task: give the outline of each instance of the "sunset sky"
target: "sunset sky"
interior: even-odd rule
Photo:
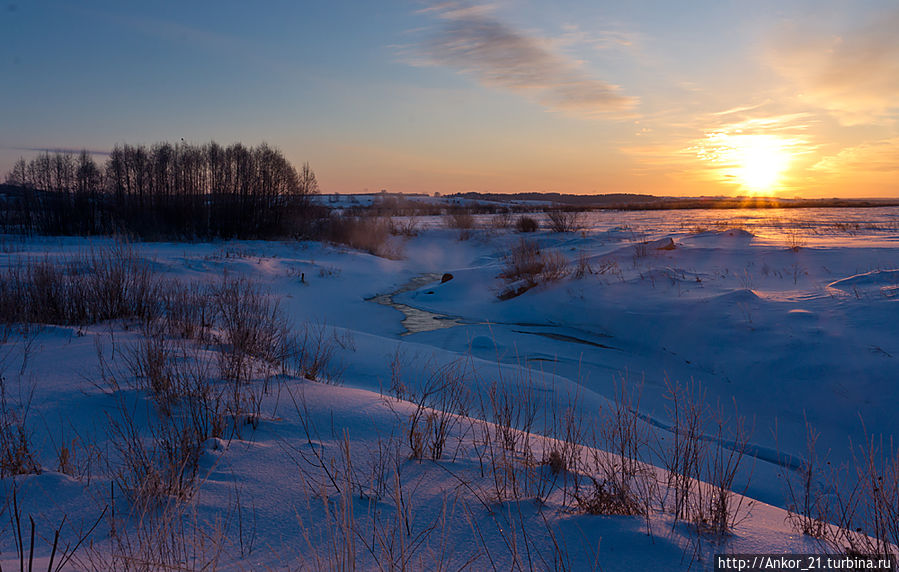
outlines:
[[[21,156],[30,157],[40,149],[88,149],[101,153],[122,142],[271,143],[297,165],[309,160],[325,192],[481,192],[645,193],[661,195],[899,196],[899,4],[895,1],[618,2],[501,0],[488,4],[457,2],[433,3],[404,0],[311,2],[125,2],[24,0],[4,3],[0,12],[0,176]]]

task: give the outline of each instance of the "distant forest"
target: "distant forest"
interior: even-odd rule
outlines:
[[[552,192],[489,193],[473,192],[466,192],[447,195],[448,198],[461,198],[473,200],[485,200],[502,202],[517,201],[528,201],[551,202],[557,205],[564,205],[574,207],[604,207],[633,204],[651,204],[665,199],[651,195],[618,193],[581,195]]]
[[[64,235],[131,234],[145,238],[267,238],[299,235],[310,217],[310,195],[318,192],[317,177],[306,162],[298,172],[279,151],[265,144],[255,147],[247,147],[238,143],[225,147],[213,142],[203,145],[159,143],[152,146],[117,145],[103,165],[98,165],[89,151],[77,153],[43,153],[31,160],[20,159],[8,174],[0,193],[0,231],[10,233]]]
[[[558,208],[577,210],[588,209],[633,210],[734,209],[800,208],[859,208],[899,206],[899,199],[856,199],[822,198],[811,199],[756,196],[752,197],[696,197],[690,198],[618,193],[609,194],[576,195],[551,192],[533,192],[504,194],[492,193],[467,192],[446,195],[447,198],[459,198],[498,202],[524,201],[552,203]]]

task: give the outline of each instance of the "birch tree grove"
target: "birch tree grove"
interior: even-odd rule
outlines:
[[[198,146],[185,143],[173,144],[163,142],[150,146],[121,144],[109,153],[104,165],[99,167],[90,153],[43,153],[28,161],[20,159],[6,177],[6,199],[2,205],[0,224],[5,232],[52,234],[107,234],[111,232],[126,232],[145,237],[258,238],[295,235],[301,232],[310,210],[309,195],[319,192],[314,171],[305,162],[299,174],[280,151],[265,144],[250,148],[238,143],[225,147],[213,142]]]

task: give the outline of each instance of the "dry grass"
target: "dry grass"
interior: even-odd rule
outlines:
[[[499,277],[508,282],[514,282],[523,281],[529,288],[543,283],[549,283],[560,280],[567,275],[567,261],[563,255],[555,250],[543,251],[535,241],[521,239],[509,252],[505,259],[505,265],[500,273]]]
[[[472,213],[468,211],[457,211],[447,215],[445,220],[447,228],[463,230],[470,230],[476,227],[475,219]]]
[[[32,440],[32,436],[27,426],[27,420],[30,407],[30,396],[26,398],[24,403],[15,404],[10,402],[7,390],[7,383],[2,371],[0,374],[0,479],[12,476],[30,474],[40,474],[41,466],[37,458]]]
[[[856,446],[850,442],[851,459],[841,466],[834,466],[816,454],[817,433],[807,423],[808,445],[807,459],[798,472],[799,482],[787,480],[787,490],[790,512],[789,519],[795,530],[822,541],[832,549],[850,555],[872,556],[885,554],[899,559],[899,449],[892,440],[882,436],[868,435],[862,444]]]
[[[744,419],[735,413],[729,417],[721,406],[713,410],[707,405],[704,392],[700,385],[692,383],[685,385],[668,383],[668,398],[671,404],[668,412],[673,424],[667,437],[670,442],[661,444],[660,451],[663,465],[668,475],[667,487],[662,490],[661,505],[677,519],[693,523],[700,533],[720,537],[728,534],[742,517],[743,497],[732,491],[748,446],[751,431],[746,425]]]
[[[508,211],[504,211],[495,214],[492,218],[490,223],[493,228],[498,229],[507,229],[513,226],[513,220],[512,213]]]
[[[559,209],[546,211],[549,229],[553,232],[565,233],[578,231],[582,227],[580,213],[576,211],[571,211]]]
[[[515,222],[515,228],[518,232],[523,233],[528,233],[537,231],[539,228],[539,224],[535,218],[525,215],[521,215]]]
[[[418,220],[416,216],[412,215],[413,216],[398,217],[389,217],[388,222],[391,234],[398,236],[411,237],[417,236],[419,231],[418,226]]]
[[[574,272],[573,273],[574,278],[579,280],[595,273],[595,272],[590,263],[587,254],[582,251],[578,253],[578,257]]]
[[[338,215],[333,215],[328,219],[324,234],[327,240],[334,243],[341,244],[384,258],[395,259],[401,258],[401,247],[391,240],[391,223],[388,218],[372,216],[351,217]]]
[[[796,472],[785,479],[787,498],[788,519],[795,530],[813,538],[825,539],[828,531],[829,505],[822,489],[822,483],[818,482],[822,465],[829,466],[828,462],[819,459],[816,446],[819,435],[806,420],[807,455]]]
[[[161,281],[154,276],[149,264],[137,256],[129,244],[120,242],[113,246],[68,257],[17,260],[0,274],[0,321],[7,323],[28,323],[80,325],[115,319],[130,319],[151,320],[160,314],[160,295]]]

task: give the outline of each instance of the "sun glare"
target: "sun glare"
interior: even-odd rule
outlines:
[[[763,136],[745,136],[744,140],[738,141],[738,145],[735,150],[737,167],[737,175],[743,186],[754,192],[768,191],[776,187],[789,164],[789,156],[780,143],[774,138]]]
[[[772,192],[782,184],[784,174],[790,165],[791,153],[788,143],[777,136],[757,134],[731,134],[717,133],[709,136],[700,152],[700,157],[717,163],[716,169],[723,180],[740,185],[744,190],[754,194]]]

